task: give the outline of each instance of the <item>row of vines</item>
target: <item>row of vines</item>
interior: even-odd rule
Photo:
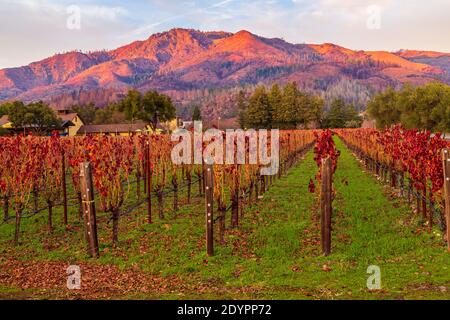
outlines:
[[[191,204],[193,189],[197,183],[199,196],[204,193],[204,165],[188,163],[177,165],[172,162],[171,153],[178,141],[174,143],[169,135],[137,135],[130,137],[92,136],[62,138],[56,134],[51,137],[21,136],[0,138],[0,196],[3,206],[3,223],[15,223],[14,243],[19,244],[22,218],[47,212],[47,227],[49,234],[54,230],[53,213],[55,207],[64,207],[62,222],[67,225],[71,219],[83,220],[82,194],[80,176],[80,165],[88,161],[91,166],[95,192],[96,209],[108,215],[112,225],[112,243],[116,245],[119,238],[119,223],[120,217],[148,202],[148,222],[152,224],[152,198],[157,201],[158,219],[165,220],[165,200],[169,194],[173,196],[173,210],[177,211],[181,202],[177,196],[181,188],[187,189],[187,199],[181,203]],[[272,182],[274,176],[260,176],[260,169],[264,166],[259,162],[251,164],[214,165],[214,199],[217,204],[220,241],[224,241],[226,212],[231,211],[231,226],[237,226],[246,206],[259,198]],[[315,139],[313,131],[292,130],[280,132],[280,165],[279,176],[296,163],[303,152],[311,147]],[[72,201],[77,208],[75,217],[68,215],[67,204]],[[248,160],[252,152],[246,139],[246,159]],[[202,148],[206,148],[208,143],[204,142]],[[270,154],[270,143],[267,147]]]
[[[449,147],[449,142],[442,138],[440,134],[434,134],[428,131],[407,130],[398,125],[385,130],[365,129],[336,130],[337,134],[341,137],[349,148],[363,161],[365,166],[371,170],[384,181],[390,184],[390,186],[399,190],[399,195],[407,198],[411,206],[415,197],[415,207],[417,211],[428,225],[430,232],[433,226],[434,218],[436,216],[442,229],[445,230],[444,204],[443,189],[444,180],[442,160],[442,150]]]

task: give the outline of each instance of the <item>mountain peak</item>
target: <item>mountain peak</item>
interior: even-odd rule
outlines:
[[[194,56],[199,54],[208,49],[216,39],[225,38],[229,34],[217,32],[203,32],[191,29],[175,28],[165,32],[154,34],[144,41],[138,41],[126,46],[120,48],[113,51],[115,59],[131,59],[145,58],[159,64],[164,64],[170,61],[175,57],[181,59],[185,59],[190,56]]]
[[[273,54],[276,49],[272,46],[264,41],[264,39],[258,36],[253,34],[246,30],[242,30],[238,32],[220,40],[217,44],[215,50],[218,51],[243,53],[245,54],[249,53],[253,53],[265,51],[267,53]]]
[[[236,31],[235,36],[246,37],[252,37],[256,36],[254,35],[250,32],[246,30],[241,30],[237,32]]]
[[[323,55],[343,54],[344,55],[352,55],[356,52],[355,51],[348,49],[332,43],[323,43],[325,44],[310,45],[310,47],[317,51],[319,53]]]
[[[240,31],[239,31],[232,36],[235,42],[236,41],[259,41],[261,38],[257,36],[246,30],[242,30]]]
[[[158,35],[167,36],[172,36],[178,38],[189,37],[191,38],[200,35],[204,35],[204,33],[197,31],[193,29],[178,28],[174,28],[166,32],[161,33]]]

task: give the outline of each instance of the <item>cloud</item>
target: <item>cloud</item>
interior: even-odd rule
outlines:
[[[235,0],[226,0],[222,1],[218,3],[212,5],[211,7],[221,7],[225,6],[230,3],[234,1]]]
[[[224,0],[206,4],[198,4],[194,2],[185,2],[184,5],[173,6],[173,1],[168,1],[161,4],[159,0],[155,1],[158,6],[167,7],[171,10],[172,14],[154,22],[139,27],[132,31],[132,35],[141,35],[149,32],[153,32],[160,26],[185,19],[196,21],[204,21],[204,19],[210,20],[209,18],[213,17],[213,19],[220,19],[220,20],[233,18],[233,16],[221,10],[227,10],[228,5],[236,1],[237,0]]]
[[[108,20],[115,20],[119,17],[128,15],[128,10],[122,7],[117,7],[95,6],[97,5],[92,6],[86,5],[88,6],[81,6],[81,13],[91,17],[98,18],[100,18]]]
[[[450,31],[450,20],[447,15],[450,10],[450,1],[440,0],[249,0],[144,0],[137,1],[103,0],[0,0],[0,10],[2,14],[0,21],[0,42],[7,44],[8,50],[4,50],[0,56],[0,67],[22,65],[59,52],[76,49],[87,50],[114,48],[132,41],[147,39],[152,33],[165,31],[175,27],[193,28],[206,31],[219,30],[234,32],[245,29],[265,37],[279,37],[294,43],[315,43],[332,42],[354,49],[386,50],[411,49],[425,49],[450,52],[450,44],[446,38]],[[80,30],[67,30],[66,25],[67,16],[66,7],[73,4],[78,5],[82,12]],[[368,29],[368,20],[372,17],[367,8],[374,5],[380,8],[380,29]]]
[[[128,10],[126,8],[119,6],[107,6],[101,5],[79,4],[75,2],[63,4],[64,1],[57,2],[49,0],[1,0],[0,4],[8,6],[15,6],[17,10],[31,11],[36,14],[42,13],[47,14],[63,14],[68,6],[78,6],[80,9],[82,14],[89,17],[110,20],[115,20],[119,16],[123,16],[128,14]]]
[[[63,1],[39,0],[0,0],[0,6],[2,14],[0,21],[0,43],[6,44],[7,50],[3,50],[0,56],[0,68],[19,66],[50,56],[56,53],[65,52],[73,50],[94,50],[106,48],[113,48],[123,44],[117,37],[126,31],[132,28],[123,21],[130,14],[126,8],[119,6],[112,6],[79,2],[81,17],[81,28],[77,30],[71,30],[67,28],[67,21],[70,15],[66,10],[71,3]]]

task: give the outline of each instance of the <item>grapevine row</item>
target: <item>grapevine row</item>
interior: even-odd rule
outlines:
[[[41,212],[38,208],[39,203],[44,203],[48,214],[47,227],[49,233],[53,232],[53,214],[55,206],[65,206],[63,223],[67,225],[69,220],[75,217],[67,217],[67,203],[69,198],[77,201],[79,208],[79,219],[83,219],[80,173],[80,165],[86,161],[91,164],[97,206],[100,211],[107,214],[112,222],[112,243],[117,245],[119,234],[119,218],[127,212],[123,204],[135,201],[134,209],[155,197],[158,203],[157,208],[159,219],[165,219],[164,201],[167,193],[173,193],[173,211],[179,210],[178,192],[182,187],[187,188],[187,199],[186,203],[190,204],[193,184],[198,182],[198,189],[200,194],[204,193],[204,165],[190,164],[175,165],[171,159],[171,152],[176,143],[171,140],[169,135],[138,135],[131,137],[91,136],[63,138],[55,134],[51,137],[21,136],[0,138],[0,196],[3,203],[4,219],[6,223],[11,220],[10,211],[14,212],[13,218],[15,222],[14,243],[18,245],[22,218],[30,211]],[[240,211],[242,216],[246,205],[259,198],[272,182],[273,177],[261,176],[258,171],[264,166],[260,162],[253,164],[215,165],[215,181],[214,196],[219,213],[220,240],[223,241],[225,230],[225,213],[231,209],[231,226],[238,226]],[[315,139],[312,131],[293,130],[280,132],[280,165],[279,176],[297,162],[301,154],[311,146]],[[148,222],[152,222],[151,201],[148,216]],[[247,146],[246,158],[252,151]],[[132,184],[136,182],[136,190],[132,192]],[[207,143],[203,143],[203,148],[207,147]],[[141,190],[143,180],[144,190]],[[70,195],[65,194],[68,189]]]
[[[428,221],[430,231],[433,225],[433,215],[436,206],[442,210],[444,206],[442,190],[443,189],[442,150],[449,147],[449,143],[438,134],[434,134],[428,131],[407,130],[398,125],[381,131],[373,129],[359,129],[335,130],[350,149],[354,151],[363,160],[364,164],[384,180],[388,181],[393,188],[399,187],[403,196],[404,190],[408,189],[408,198],[411,202],[411,195],[415,193],[417,201],[416,207],[418,212],[422,212],[423,219]],[[445,220],[441,214],[439,218],[443,230],[445,227]],[[405,181],[409,181],[409,186],[405,187]]]

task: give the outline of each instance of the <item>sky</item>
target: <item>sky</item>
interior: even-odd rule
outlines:
[[[144,40],[154,33],[166,31],[176,27],[189,28],[205,31],[221,31],[236,32],[243,29],[264,37],[277,37],[293,43],[335,43],[351,49],[362,50],[380,50],[395,51],[401,49],[411,49],[450,52],[450,1],[446,0],[256,0],[249,1],[235,0],[131,0],[127,1],[111,0],[0,0],[0,68],[21,66],[60,53],[75,50],[90,51],[115,48],[137,40]]]

